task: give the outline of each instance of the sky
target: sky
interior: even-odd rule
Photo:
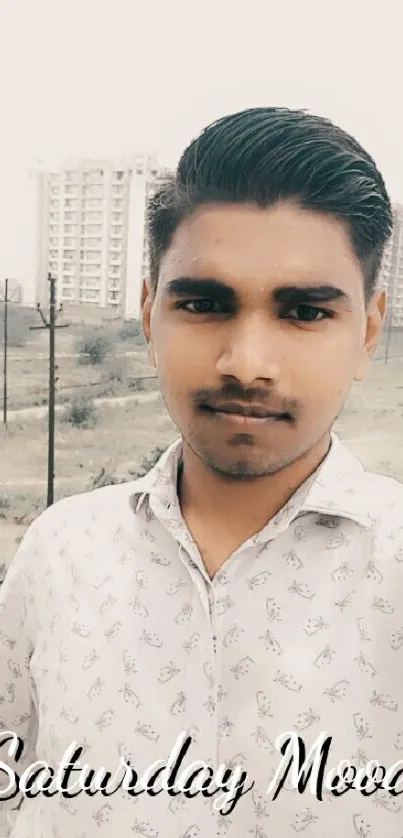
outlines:
[[[319,0],[213,0],[67,0],[0,0],[0,103],[3,118],[0,139],[0,276],[22,276],[27,235],[32,222],[32,208],[27,199],[27,170],[34,160],[77,156],[104,157],[125,155],[138,151],[156,152],[164,164],[174,166],[187,143],[208,123],[225,114],[253,106],[274,105],[304,108],[333,120],[356,137],[377,160],[393,201],[403,201],[403,86],[402,61],[403,5],[400,0],[340,0],[330,3]]]

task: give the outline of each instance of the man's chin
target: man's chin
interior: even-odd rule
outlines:
[[[257,452],[249,457],[246,452],[244,456],[224,457],[222,453],[204,452],[198,456],[200,456],[205,465],[215,473],[223,478],[234,479],[254,480],[274,474],[281,466],[277,461],[267,462]]]

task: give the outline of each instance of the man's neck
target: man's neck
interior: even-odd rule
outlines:
[[[279,512],[297,490],[313,473],[319,466],[328,452],[330,445],[330,434],[328,434],[317,445],[296,461],[275,474],[246,481],[225,479],[205,466],[201,459],[184,442],[183,447],[182,465],[178,477],[178,495],[183,516],[201,552],[210,552],[209,542],[215,545],[214,550],[216,555],[221,554],[220,563],[246,540],[259,531]]]

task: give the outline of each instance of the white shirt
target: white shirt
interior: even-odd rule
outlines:
[[[81,795],[68,800],[60,795],[23,800],[20,810],[9,814],[12,838],[92,838],[138,836],[149,838],[250,838],[285,838],[301,832],[308,838],[403,838],[403,795],[394,797],[386,790],[367,798],[354,788],[338,798],[325,789],[322,803],[307,789],[299,795],[289,778],[275,801],[267,790],[283,759],[274,743],[283,732],[297,731],[308,749],[322,731],[333,737],[327,772],[343,759],[362,765],[374,758],[388,768],[403,758],[403,486],[390,477],[369,474],[333,433],[330,451],[320,467],[261,532],[242,544],[211,581],[181,515],[176,490],[181,442],[174,443],[146,476],[134,482],[111,486],[63,499],[42,513],[26,532],[0,592],[0,730],[14,730],[23,740],[25,761],[18,761],[17,772],[40,758],[55,769],[73,740],[85,749],[78,765],[115,772],[122,754],[141,775],[155,760],[166,760],[183,730],[193,736],[183,767],[201,759],[213,768],[243,766],[248,776],[245,792],[230,814],[220,814],[213,806],[215,798],[157,795],[132,796],[121,790],[109,797]],[[3,744],[0,759],[12,765]]]

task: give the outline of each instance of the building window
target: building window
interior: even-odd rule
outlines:
[[[97,170],[92,170],[84,172],[83,175],[85,182],[90,183],[95,183],[101,179],[102,179],[104,173],[105,172],[101,169]]]
[[[81,244],[83,248],[95,248],[100,247],[100,239],[94,238],[84,238],[81,240]]]
[[[68,208],[75,208],[77,204],[77,200],[75,199],[65,199],[65,207]]]
[[[102,213],[98,212],[87,212],[82,216],[83,223],[94,222],[100,222],[102,219]]]
[[[83,203],[83,207],[86,211],[88,209],[101,208],[102,206],[102,199],[98,199],[92,198],[94,199],[84,199]]]
[[[87,195],[94,196],[102,196],[103,188],[102,190],[102,185],[89,185],[83,187],[83,193],[86,197]]]
[[[65,189],[65,193],[68,194],[73,195],[71,194],[76,194],[76,189],[77,189],[76,185],[70,184],[72,185],[67,185],[66,183]]]
[[[67,211],[66,211],[64,215],[64,219],[69,222],[76,221],[77,216],[75,212]]]
[[[59,233],[59,225],[51,225],[50,227],[50,231],[52,234]]]
[[[89,225],[89,224],[84,227],[85,226],[82,226],[81,231],[84,235],[86,233],[89,234],[101,234],[102,226],[100,225]]]

